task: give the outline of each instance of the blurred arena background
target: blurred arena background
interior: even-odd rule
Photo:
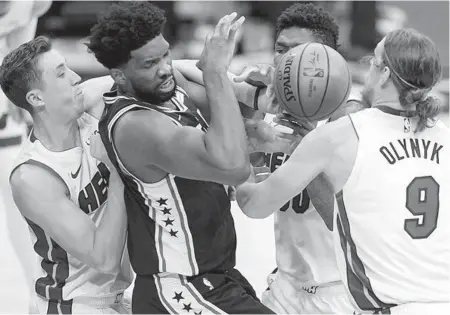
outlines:
[[[358,62],[361,57],[372,52],[377,42],[388,32],[394,29],[404,27],[413,27],[431,37],[439,48],[444,68],[443,75],[444,79],[436,90],[448,111],[449,43],[449,1],[310,1],[332,13],[337,20],[340,28],[340,52],[349,62],[356,87],[362,83],[366,67]],[[232,72],[239,72],[245,64],[259,62],[271,63],[275,31],[275,20],[282,10],[294,2],[288,1],[152,1],[166,11],[168,22],[165,29],[165,37],[171,43],[173,59],[195,59],[199,57],[203,47],[205,35],[210,32],[219,18],[228,12],[235,11],[247,17],[235,59],[231,67]],[[61,50],[66,57],[70,66],[85,78],[106,74],[106,70],[87,52],[82,39],[88,35],[90,27],[95,23],[97,14],[111,4],[109,1],[58,1],[53,3],[48,12],[38,20],[37,35],[46,35],[55,39],[56,47]]]
[[[441,118],[448,124],[449,94],[449,1],[313,1],[316,5],[324,8],[335,16],[340,27],[340,53],[348,60],[353,77],[353,85],[356,90],[361,87],[367,66],[359,63],[361,57],[372,52],[377,42],[389,31],[403,27],[412,27],[429,36],[438,46],[444,67],[442,83],[432,92],[441,100],[444,110]],[[276,17],[287,7],[293,3],[288,1],[153,1],[165,10],[168,21],[165,30],[165,38],[171,43],[173,59],[195,59],[199,57],[203,47],[205,35],[210,32],[219,18],[225,14],[235,11],[247,17],[234,62],[231,66],[231,71],[238,73],[246,64],[259,63],[271,63],[274,39]],[[0,313],[28,313],[29,292],[33,289],[33,284],[26,281],[29,271],[31,244],[28,231],[12,201],[8,184],[9,169],[17,150],[0,147],[1,158],[0,175],[0,247],[2,256],[0,260],[0,276],[4,283],[0,288]],[[107,74],[106,70],[87,52],[83,42],[97,18],[97,14],[110,5],[111,1],[52,1],[47,12],[38,19],[36,26],[36,36],[45,35],[52,38],[56,49],[60,50],[67,59],[68,65],[85,79],[96,76]],[[235,205],[232,212],[235,218],[238,237],[238,248],[237,265],[252,283],[259,294],[266,288],[265,277],[275,266],[275,260],[272,217],[261,221],[247,219]],[[0,28],[3,11],[7,10],[8,2],[0,1]],[[18,10],[16,19],[22,19],[21,12]]]

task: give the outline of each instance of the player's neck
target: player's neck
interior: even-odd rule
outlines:
[[[58,152],[67,150],[81,145],[79,129],[77,120],[66,123],[57,122],[53,120],[36,115],[33,120],[34,122],[33,131],[34,135],[48,150]]]
[[[370,107],[388,107],[398,111],[415,111],[415,107],[406,108],[401,105],[399,99],[399,95],[394,93],[390,94],[386,93],[385,94],[379,97],[375,97],[372,102],[372,106]]]

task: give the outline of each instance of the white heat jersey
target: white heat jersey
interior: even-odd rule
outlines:
[[[393,307],[397,304],[441,302],[449,301],[450,278],[450,231],[449,227],[450,217],[450,166],[449,129],[440,122],[420,133],[414,134],[415,120],[383,112],[379,109],[373,108],[350,115],[351,119],[359,140],[356,159],[350,176],[342,191],[337,194],[338,209],[334,224],[335,245],[340,272],[353,303],[362,310],[373,310]]]
[[[42,297],[49,300],[64,300],[65,305],[72,302],[72,298],[83,297],[101,297],[113,295],[125,290],[132,282],[132,274],[127,251],[123,255],[121,271],[118,275],[104,274],[88,266],[69,254],[49,237],[41,227],[27,219],[36,255],[35,280],[35,292]],[[98,130],[98,120],[86,113],[78,120],[82,143],[82,147],[77,147],[61,152],[53,152],[46,149],[40,141],[34,137],[33,131],[23,145],[14,169],[20,165],[26,163],[41,165],[61,178],[67,186],[70,195],[70,199],[98,225],[106,208],[106,204],[108,187],[109,171],[105,165],[92,157],[89,153],[89,137]]]
[[[296,291],[307,290],[315,290],[314,286],[337,284],[341,283],[334,252],[332,232],[326,226],[318,212],[313,208],[306,190],[305,190],[274,213],[276,250],[277,274],[274,281],[280,281],[286,296],[291,295],[286,291],[292,291],[294,296]],[[290,157],[283,153],[275,153],[266,155],[266,162],[272,173]],[[266,115],[265,121],[272,123],[273,115]]]

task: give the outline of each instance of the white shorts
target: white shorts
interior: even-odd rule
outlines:
[[[396,306],[389,309],[389,313],[384,311],[384,314],[405,315],[412,315],[410,314],[419,315],[437,315],[450,314],[450,302],[444,302],[440,303],[409,303]],[[360,312],[356,311],[354,315],[371,314],[381,314],[381,312],[376,313],[370,312]]]
[[[131,299],[124,298],[122,292],[109,297],[95,298],[82,297],[73,299],[70,305],[64,305],[64,302],[52,302],[39,296],[35,295],[32,299],[30,306],[29,314],[131,314]]]
[[[269,283],[269,287],[262,295],[262,303],[269,308],[278,314],[353,314],[354,308],[351,304],[347,296],[344,285],[339,282],[325,286],[317,286],[298,290],[294,289],[290,284],[281,277],[276,277]]]

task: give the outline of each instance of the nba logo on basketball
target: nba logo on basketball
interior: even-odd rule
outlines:
[[[303,76],[312,77],[324,77],[324,69],[318,68],[304,68],[303,71]]]
[[[285,110],[290,114],[299,118],[305,118],[311,121],[323,120],[328,119],[330,115],[346,101],[350,92],[352,81],[352,77],[345,59],[335,50],[325,45],[317,43],[305,43],[290,49],[290,52],[282,57],[277,65],[274,88],[275,94],[277,99]]]

